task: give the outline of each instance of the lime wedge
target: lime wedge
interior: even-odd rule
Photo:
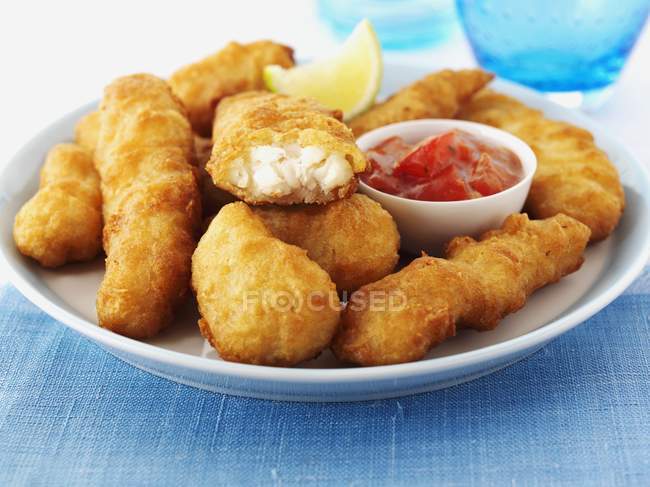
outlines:
[[[333,57],[286,69],[278,65],[268,65],[264,71],[264,80],[268,89],[274,92],[315,98],[328,108],[343,110],[346,121],[372,106],[380,88],[383,68],[381,48],[371,23],[365,19],[358,24],[337,53]]]

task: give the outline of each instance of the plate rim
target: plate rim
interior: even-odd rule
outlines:
[[[68,311],[51,301],[21,275],[11,264],[4,245],[0,245],[0,262],[7,272],[8,281],[14,286],[31,302],[51,317],[86,337],[108,347],[152,361],[172,366],[179,366],[196,371],[245,379],[291,383],[353,383],[379,379],[386,380],[437,374],[463,367],[468,367],[514,355],[536,346],[540,346],[583,322],[605,307],[621,294],[644,269],[650,256],[650,216],[646,222],[645,247],[638,252],[620,278],[598,295],[560,318],[555,319],[523,335],[480,348],[443,357],[430,358],[408,363],[367,367],[325,368],[286,368],[236,363],[188,354],[167,349],[119,335]],[[590,130],[601,125],[579,111],[562,107],[532,90],[498,78],[491,86],[497,89],[504,88],[512,95],[532,98],[546,106],[557,107],[567,112],[582,126]],[[4,179],[25,151],[55,125],[65,119],[87,113],[98,105],[98,100],[84,105],[55,120],[39,131],[21,147],[0,172],[0,179]],[[650,190],[650,172],[616,136],[607,135],[611,142],[619,147],[630,165],[640,172],[642,186]],[[416,70],[420,67],[397,63],[389,63],[394,70],[403,67]],[[650,203],[646,195],[641,200],[650,211]]]

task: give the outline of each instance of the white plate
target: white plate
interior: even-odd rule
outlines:
[[[56,271],[46,271],[20,255],[15,248],[12,236],[13,219],[19,208],[36,191],[39,169],[49,148],[59,142],[71,139],[75,122],[97,104],[90,104],[64,117],[34,137],[8,164],[0,178],[0,252],[10,280],[25,296],[51,316],[104,347],[113,354],[135,366],[171,380],[209,390],[244,396],[285,400],[320,401],[349,401],[393,397],[447,387],[497,370],[524,357],[594,314],[620,295],[640,272],[647,261],[650,250],[650,178],[645,168],[616,140],[603,129],[579,113],[565,109],[526,89],[498,80],[492,86],[543,110],[550,117],[565,120],[590,130],[619,169],[625,188],[627,203],[626,211],[616,232],[606,241],[589,247],[582,269],[559,283],[538,291],[522,310],[504,320],[495,331],[481,333],[465,331],[433,350],[427,359],[415,363],[367,368],[340,368],[329,352],[301,368],[287,369],[230,363],[220,360],[199,334],[193,302],[188,304],[171,327],[156,338],[145,343],[120,336],[97,326],[94,305],[95,297],[103,272],[103,263],[99,260],[88,264],[68,266]],[[427,73],[421,68],[386,65],[383,93],[390,93]]]

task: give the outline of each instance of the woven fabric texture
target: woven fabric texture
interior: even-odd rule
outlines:
[[[9,285],[0,292],[0,485],[303,485],[542,485],[650,485],[650,270],[623,295],[603,311],[527,359],[484,378],[444,390],[392,400],[343,404],[298,404],[239,398],[202,391],[161,379],[127,365],[38,310]]]

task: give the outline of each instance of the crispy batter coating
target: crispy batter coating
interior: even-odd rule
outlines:
[[[412,120],[430,118],[452,118],[466,100],[492,80],[493,75],[478,69],[457,71],[447,70],[433,73],[400,90],[384,102],[378,104],[351,120],[349,124],[356,137],[379,127],[394,123]]]
[[[352,132],[340,120],[341,112],[328,110],[313,99],[253,91],[226,98],[219,104],[215,120],[212,155],[206,167],[216,185],[230,192],[250,204],[272,204],[325,203],[346,197],[354,192],[358,183],[354,174],[366,170],[366,158],[356,145]],[[325,159],[332,155],[344,164],[349,176],[340,184],[336,183],[329,191],[313,182],[307,184],[296,176],[293,181],[281,173],[280,166],[288,167],[291,162],[277,162],[275,169],[265,168],[273,172],[273,177],[282,179],[283,188],[272,194],[253,192],[261,172],[253,166],[253,149],[270,147],[302,149],[317,148],[324,158],[319,163],[308,167],[309,172],[324,167]],[[326,184],[327,178],[333,176],[333,171],[327,171],[321,176]],[[292,170],[297,171],[306,165],[295,164]],[[235,182],[234,175],[241,179]]]
[[[529,144],[537,156],[538,166],[526,204],[526,210],[535,218],[545,218],[560,213],[565,213],[590,227],[592,241],[604,239],[615,229],[623,211],[625,203],[623,190],[617,170],[605,153],[597,147],[592,135],[588,131],[563,122],[546,119],[542,112],[528,107],[515,99],[489,90],[485,90],[478,94],[460,111],[459,118],[488,124],[512,133]]]
[[[397,263],[400,238],[396,225],[391,215],[378,203],[364,195],[355,194],[348,198],[336,201],[324,206],[304,205],[292,207],[263,206],[254,208],[254,212],[261,217],[274,236],[288,243],[306,249],[309,257],[321,266],[328,273],[340,292],[344,291],[351,292],[364,285],[382,278],[391,273]]]
[[[236,198],[228,192],[216,187],[210,175],[205,169],[206,165],[210,158],[212,149],[212,140],[195,135],[194,139],[196,160],[197,162],[199,183],[203,213],[204,217],[212,216],[218,212],[221,207],[236,200]]]
[[[98,176],[94,168],[92,156],[88,151],[76,144],[59,144],[52,148],[41,171],[39,191],[21,209],[16,216],[13,231],[15,241],[20,253],[33,258],[46,267],[56,267],[69,262],[91,260],[101,251],[102,218],[101,209],[102,203]]]
[[[468,237],[459,237],[451,241],[447,249],[448,260],[422,256],[400,271],[372,284],[364,286],[353,295],[342,317],[340,329],[333,342],[333,351],[340,360],[362,365],[376,365],[408,362],[423,358],[430,349],[455,334],[456,326],[485,330],[494,329],[503,317],[523,307],[528,296],[537,289],[579,269],[583,261],[583,252],[589,239],[589,228],[572,218],[562,214],[541,221],[530,221],[525,214],[515,214],[507,218],[501,229],[488,232],[478,241]]]
[[[264,89],[263,70],[266,65],[277,64],[287,68],[293,66],[293,50],[286,46],[269,41],[259,41],[248,44],[230,43],[221,50],[197,62],[177,70],[171,77],[169,81],[173,91],[181,100],[187,109],[193,129],[202,136],[210,137],[215,107],[222,98],[244,91]]]
[[[236,198],[229,193],[215,186],[210,175],[206,172],[205,167],[211,155],[212,143],[211,139],[195,135],[194,139],[195,155],[195,159],[198,169],[198,175],[202,207],[205,216],[212,216],[225,204],[235,201]],[[75,128],[75,142],[92,152],[95,151],[99,135],[100,123],[100,111],[95,111],[86,115],[80,119]]]
[[[194,139],[195,156],[194,159],[198,168],[198,174],[201,196],[202,208],[205,215],[213,216],[222,206],[235,200],[232,195],[216,187],[212,181],[210,176],[204,168],[210,158],[212,146],[212,140],[195,134]],[[75,142],[85,148],[94,153],[98,141],[100,125],[100,113],[98,110],[87,114],[81,118],[75,127]]]
[[[96,148],[99,136],[100,126],[100,112],[96,110],[85,115],[78,121],[75,127],[75,142],[89,151],[93,154]]]
[[[104,247],[107,254],[106,273],[97,296],[97,311],[100,325],[121,334],[136,338],[151,337],[170,322],[174,308],[186,294],[190,277],[191,256],[195,246],[194,233],[200,221],[200,205],[198,187],[191,161],[193,156],[193,136],[182,106],[164,81],[148,74],[138,74],[117,79],[106,88],[101,107],[101,126],[95,161],[100,174],[105,216]]]
[[[192,260],[192,284],[196,294],[201,316],[199,327],[205,338],[216,348],[223,360],[275,366],[292,366],[316,356],[329,345],[338,325],[340,306],[334,285],[325,271],[307,257],[306,251],[275,238],[262,222],[245,203],[236,202],[223,207],[199,242]]]
[[[197,163],[199,167],[206,165],[210,158],[212,149],[212,143],[211,139],[202,137],[195,134],[194,139],[195,154]]]

